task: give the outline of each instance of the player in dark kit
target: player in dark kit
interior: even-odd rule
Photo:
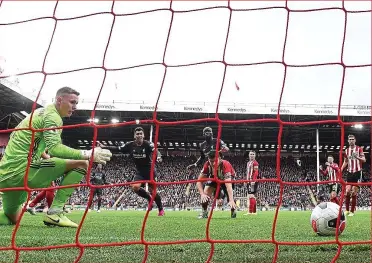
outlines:
[[[300,203],[301,211],[306,211],[306,202],[308,199],[308,197],[306,193],[301,193],[300,198]]]
[[[91,174],[91,177],[90,182],[94,185],[103,185],[108,184],[106,180],[106,176],[105,174],[102,170],[102,164],[98,164],[97,167],[96,171]],[[102,200],[102,195],[103,189],[101,188],[95,188],[93,195],[93,198],[94,199],[94,197],[97,196],[97,202],[98,204],[97,213],[100,213],[101,204]],[[89,210],[91,210],[94,204],[94,200],[93,200],[92,201],[92,202]]]
[[[194,175],[193,169],[194,170],[199,165],[205,161],[206,157],[211,150],[216,149],[217,142],[217,138],[213,138],[213,135],[212,128],[206,126],[203,130],[203,135],[205,139],[199,146],[200,150],[200,156],[195,163],[188,166],[187,169],[191,172],[189,176],[189,179],[193,179]],[[229,151],[229,149],[224,142],[220,139],[219,142],[219,147],[220,153],[227,152]],[[186,188],[186,195],[188,195],[191,186],[189,183]],[[222,157],[222,154],[219,155]]]
[[[153,143],[144,139],[144,129],[141,127],[137,127],[134,132],[134,136],[135,140],[129,142],[122,146],[101,146],[108,149],[117,148],[123,153],[129,154],[134,161],[137,171],[137,173],[133,180],[134,182],[138,181],[151,180],[150,176],[152,159],[153,152],[155,148]],[[134,192],[138,195],[146,199],[150,202],[151,198],[151,194],[143,188],[144,184],[142,183],[136,183],[131,185]],[[155,202],[157,206],[159,211],[158,216],[163,216],[164,212],[160,196],[156,192],[155,198]],[[157,155],[157,163],[162,161],[160,152],[158,150]],[[153,189],[153,185],[149,182],[149,188],[152,193]],[[154,168],[154,180],[156,177],[156,171]]]
[[[203,135],[205,139],[200,145],[200,156],[196,162],[195,163],[188,166],[187,169],[196,168],[199,164],[203,163],[206,158],[206,156],[211,150],[215,150],[216,148],[217,143],[217,139],[213,137],[213,133],[211,127],[207,127],[203,129]],[[228,152],[230,150],[229,149],[224,142],[220,139],[219,142],[220,149],[220,153]]]

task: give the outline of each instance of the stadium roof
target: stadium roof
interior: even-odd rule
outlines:
[[[370,116],[371,80],[371,16],[369,3],[361,1],[315,1],[307,2],[287,1],[291,19],[286,29],[288,13],[284,1],[231,1],[229,10],[227,1],[172,1],[118,1],[114,4],[110,1],[60,1],[45,1],[33,2],[3,1],[0,12],[0,23],[5,24],[39,18],[33,21],[1,26],[0,31],[3,40],[0,44],[1,55],[6,59],[3,76],[28,73],[17,77],[19,84],[14,90],[33,100],[47,75],[39,103],[43,105],[52,101],[56,90],[62,86],[70,86],[82,92],[80,109],[92,109],[103,83],[97,110],[128,111],[147,111],[153,108],[160,92],[158,111],[178,112],[215,113],[218,96],[223,82],[219,111],[225,113],[276,114],[284,78],[285,83],[281,106],[281,115],[336,115],[342,85],[341,116]],[[295,12],[318,8],[339,8],[309,12]],[[279,8],[253,11],[248,9],[273,6]],[[59,23],[52,38],[56,18]],[[343,4],[347,12],[347,29]],[[45,67],[41,67],[46,56]]]
[[[225,142],[234,146],[239,145],[238,149],[246,149],[249,143],[253,147],[254,144],[261,145],[277,145],[277,138],[279,130],[279,124],[270,122],[261,122],[250,124],[224,124],[222,131],[222,138]],[[282,138],[282,145],[293,145],[293,151],[296,145],[305,145],[306,149],[310,144],[311,151],[316,142],[316,129],[319,129],[320,145],[333,145],[334,149],[340,144],[341,130],[339,124],[324,124],[302,126],[298,125],[292,126],[284,126]],[[202,131],[204,127],[209,126],[213,128],[214,134],[216,137],[218,127],[216,123],[204,121],[205,122],[183,125],[165,125],[160,127],[159,138],[160,145],[170,148],[181,148],[182,144],[187,148],[194,148],[192,144],[201,142],[203,140]],[[152,112],[117,112],[103,111],[97,113],[95,120],[97,125],[106,125],[112,123],[113,120],[118,123],[122,123],[128,121],[152,119]],[[138,125],[104,128],[98,129],[98,140],[115,143],[126,142],[133,139],[133,131]],[[93,137],[93,129],[90,127],[86,128],[81,128],[65,129],[63,134],[65,141],[75,146],[85,146],[90,144]],[[214,114],[169,113],[165,112],[161,112],[157,114],[158,120],[170,122],[214,117]],[[367,124],[362,128],[347,126],[345,128],[345,136],[351,133],[356,135],[358,142],[366,146],[370,145],[370,128]],[[300,122],[336,119],[327,117],[317,116],[283,115],[281,117],[282,121],[288,121],[299,124]],[[272,119],[276,116],[270,115],[252,115],[230,114],[221,114],[220,118],[224,120],[259,119]],[[70,118],[65,120],[65,124],[71,125],[82,123],[87,123],[90,118],[90,111],[79,111]],[[363,117],[343,117],[343,121],[347,122],[354,121],[367,121],[371,118]],[[150,138],[151,124],[140,125],[145,128],[145,134],[146,138]],[[154,140],[155,134],[155,127],[153,127],[152,139]],[[187,146],[188,142],[192,145]]]
[[[222,139],[227,143],[238,149],[245,149],[250,144],[253,149],[255,143],[259,148],[262,143],[264,150],[267,145],[271,150],[273,145],[277,145],[277,139],[279,128],[277,123],[263,121],[258,123],[248,124],[223,124]],[[323,123],[318,125],[298,126],[284,126],[282,140],[282,145],[288,145],[288,151],[291,144],[294,151],[296,146],[312,150],[316,139],[316,129],[319,129],[320,145],[332,145],[335,149],[340,143],[340,126],[336,124],[329,124]],[[185,125],[172,125],[160,126],[159,141],[162,147],[173,148],[183,147],[194,148],[193,144],[203,141],[202,130],[205,126],[212,126],[215,136],[217,136],[217,123],[204,121],[199,123],[192,123]],[[0,110],[3,119],[0,123],[0,129],[14,128],[25,115],[30,112],[33,102],[0,84],[0,95],[2,99]],[[95,119],[97,125],[103,125],[112,124],[113,120],[117,123],[123,123],[136,120],[148,120],[153,118],[153,111],[96,111]],[[98,140],[115,143],[132,140],[134,127],[139,125],[100,128],[98,134]],[[75,147],[88,146],[93,138],[93,129],[90,127],[80,128],[64,129],[63,136],[65,142]],[[159,112],[157,116],[158,120],[168,122],[208,118],[214,118],[215,114],[195,113]],[[325,120],[334,120],[336,117],[318,116],[288,115],[282,115],[280,120],[299,124],[303,122]],[[356,135],[359,143],[370,145],[370,128],[365,125],[362,129],[346,126],[345,135],[352,133]],[[228,114],[220,114],[221,120],[241,120],[258,119],[262,120],[275,119],[276,115]],[[91,115],[91,111],[85,110],[78,110],[71,117],[64,120],[64,125],[71,125],[87,123]],[[371,117],[341,117],[344,122],[357,122],[368,121]],[[144,125],[146,138],[150,138],[150,125]],[[155,137],[155,130],[152,137]]]
[[[0,130],[10,128],[14,128],[25,116],[25,111],[31,112],[29,111],[32,109],[33,101],[23,96],[4,85],[2,83],[6,84],[6,80],[0,80],[0,122]],[[37,106],[40,107],[40,105]]]

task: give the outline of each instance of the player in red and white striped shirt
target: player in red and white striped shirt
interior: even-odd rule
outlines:
[[[331,155],[329,156],[328,156],[326,164],[327,167],[324,171],[322,166],[319,167],[320,171],[324,176],[328,176],[328,180],[333,182],[328,185],[330,197],[330,201],[339,204],[339,202],[337,196],[340,190],[340,185],[339,187],[337,175],[339,171],[339,167],[336,162],[334,164],[334,159],[332,155]]]
[[[348,138],[349,147],[345,150],[344,155],[344,160],[343,164],[341,168],[342,173],[347,166],[347,175],[346,182],[353,183],[357,183],[361,181],[362,177],[362,163],[366,162],[366,160],[362,148],[356,145],[356,139],[354,135],[349,135]],[[359,190],[359,186],[355,185],[351,186],[352,185],[346,185],[346,199],[345,197],[346,212],[345,210],[346,215],[353,216],[354,214],[357,201],[357,194]],[[350,202],[351,198],[351,209],[349,213]]]
[[[256,199],[255,195],[257,191],[258,186],[258,182],[254,182],[254,180],[258,179],[258,167],[259,165],[255,158],[256,158],[256,154],[254,151],[250,151],[249,154],[249,160],[247,163],[247,174],[246,179],[249,180],[253,180],[253,182],[248,182],[247,185],[248,192],[247,201],[247,213],[244,215],[255,215],[257,214],[256,205]]]

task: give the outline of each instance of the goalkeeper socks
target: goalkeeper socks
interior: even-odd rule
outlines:
[[[151,200],[151,196],[150,195],[145,189],[141,187],[138,191],[135,191],[135,193],[141,197],[142,197],[148,200],[149,201]]]
[[[53,202],[54,196],[54,191],[52,190],[50,191],[46,191],[45,197],[47,202],[48,208],[50,208]]]
[[[71,188],[66,188],[58,189],[53,202],[50,208],[52,208],[56,210],[62,210],[63,207],[69,198],[75,190],[74,186]],[[61,183],[61,186],[76,184],[80,183],[81,180],[86,173],[87,172],[83,169],[79,168],[75,168],[68,172],[64,177]]]
[[[32,207],[30,208],[34,207],[45,198],[46,192],[47,191],[41,191],[34,199],[29,205],[29,207]]]
[[[352,195],[351,198],[351,211],[349,212],[354,213],[355,211],[356,204],[357,200],[357,196],[356,195]]]
[[[350,204],[350,194],[349,192],[346,196],[345,201],[346,211],[351,211],[349,210]]]
[[[6,216],[4,212],[0,212],[0,225],[11,225],[12,223],[12,221]]]

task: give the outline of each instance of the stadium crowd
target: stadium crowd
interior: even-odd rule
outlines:
[[[177,208],[184,209],[192,207],[200,207],[200,197],[197,191],[194,183],[192,183],[188,194],[186,194],[187,183],[180,184],[171,184],[158,186],[158,191],[162,198],[163,205],[168,208]],[[298,160],[290,156],[281,158],[280,169],[282,182],[303,182],[316,181],[316,157],[301,157],[301,165],[299,165]],[[186,168],[190,164],[194,162],[195,156],[187,157],[179,155],[180,156],[163,156],[163,162],[156,164],[158,182],[176,182],[188,180],[190,175]],[[116,205],[119,208],[146,208],[147,204],[146,200],[137,196],[128,186],[114,186],[103,189],[102,203],[103,207],[111,208],[121,195],[122,197]],[[108,183],[114,184],[130,182],[136,172],[133,162],[126,155],[116,155],[104,168]],[[311,190],[316,199],[318,193],[316,185],[308,186],[302,186],[284,185],[282,206],[288,208],[294,207],[299,208],[302,206],[308,207],[312,205],[309,192]],[[277,205],[279,201],[279,183],[275,182],[260,182],[257,195],[257,202],[259,207],[272,207]],[[276,179],[276,160],[275,156],[258,156],[260,179]],[[224,158],[231,162],[237,173],[236,179],[245,179],[246,159],[242,156],[227,156]],[[89,196],[89,187],[80,187],[75,192],[69,201],[70,204],[81,205],[86,204]],[[247,189],[243,183],[235,183],[234,196],[241,200],[241,208],[246,205]],[[371,206],[370,191],[368,187],[362,187],[358,201],[358,206]],[[369,164],[364,164],[363,181],[370,181],[370,171]],[[328,191],[321,186],[320,187],[319,195],[324,195],[326,200],[328,200]],[[199,166],[192,179],[196,179],[200,168]],[[321,180],[328,179],[321,175]]]

